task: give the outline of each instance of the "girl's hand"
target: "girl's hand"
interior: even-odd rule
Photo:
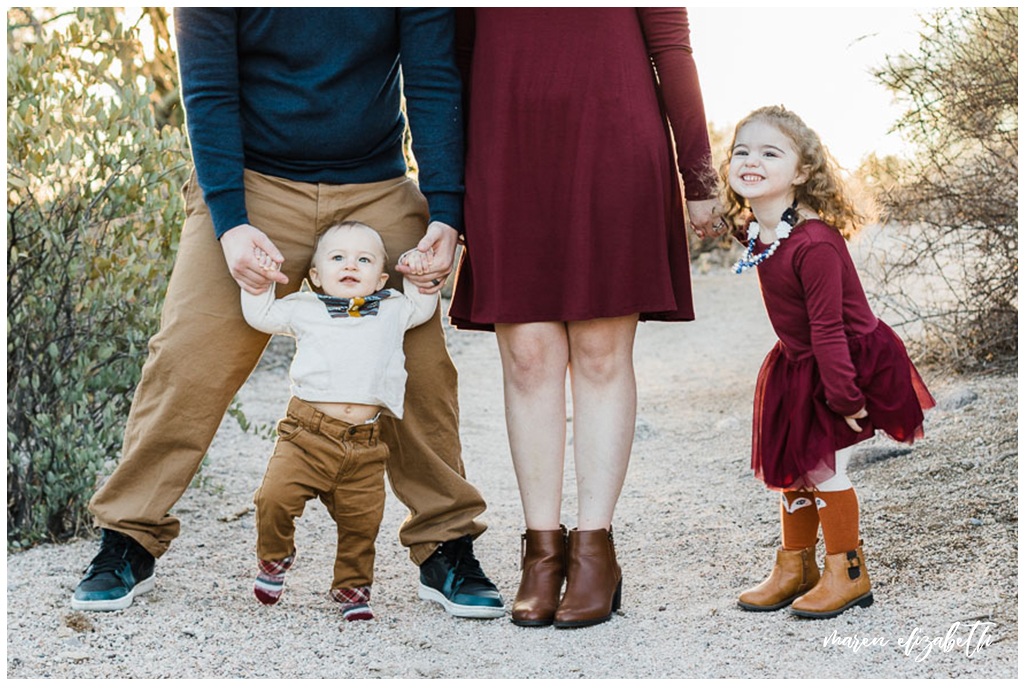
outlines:
[[[863,430],[856,420],[864,418],[868,416],[866,409],[866,407],[862,407],[859,411],[851,415],[844,417],[846,422],[851,429],[859,434]]]

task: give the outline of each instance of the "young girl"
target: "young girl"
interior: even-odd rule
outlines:
[[[739,607],[753,611],[777,610],[792,603],[791,613],[803,617],[830,618],[853,606],[867,607],[873,600],[859,536],[858,499],[845,471],[853,445],[874,435],[876,428],[907,444],[922,436],[923,410],[935,405],[897,335],[872,314],[845,243],[864,221],[843,188],[835,163],[816,135],[799,117],[781,107],[764,107],[753,112],[738,124],[723,176],[727,176],[726,216],[735,225],[748,218],[745,253],[734,269],[739,273],[756,267],[767,312],[779,339],[761,367],[755,392],[752,467],[769,488],[781,491],[782,544],[769,579],[739,596]],[[820,522],[826,549],[824,573],[820,573],[814,556]]]

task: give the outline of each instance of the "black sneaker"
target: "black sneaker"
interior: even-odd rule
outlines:
[[[496,618],[504,616],[505,608],[497,588],[484,573],[474,555],[472,536],[468,535],[455,540],[444,542],[420,567],[419,598],[439,602],[450,615],[466,618]]]
[[[123,609],[131,605],[135,596],[151,591],[154,586],[154,574],[155,558],[139,544],[129,537],[108,529],[102,529],[101,549],[91,562],[85,576],[77,587],[71,602],[72,610],[107,611]]]

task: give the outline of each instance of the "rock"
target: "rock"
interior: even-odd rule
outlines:
[[[60,655],[60,659],[70,661],[77,663],[88,660],[92,657],[84,652],[65,652]]]
[[[980,526],[983,524],[983,520],[980,519],[975,517],[972,517],[967,520],[970,525],[975,526]]]
[[[850,467],[855,469],[879,462],[911,453],[913,449],[899,445],[884,445],[880,446],[872,446],[861,448],[851,456]]]
[[[653,436],[657,433],[655,428],[649,423],[638,416],[635,423],[635,429],[634,440],[639,442],[647,439]]]
[[[63,617],[62,620],[65,627],[77,632],[96,631],[91,619],[85,614],[80,612],[74,612]]]
[[[735,431],[740,428],[741,424],[737,418],[733,416],[728,416],[719,420],[715,425],[715,429],[718,431]]]
[[[953,391],[943,397],[937,404],[940,410],[950,411],[960,409],[974,402],[978,399],[978,394],[969,388],[961,388]]]
[[[251,504],[248,504],[243,507],[238,508],[231,512],[218,517],[218,521],[225,522],[233,522],[247,515],[251,512],[255,510],[255,506]]]

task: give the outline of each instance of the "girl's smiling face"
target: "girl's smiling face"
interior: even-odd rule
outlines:
[[[729,169],[729,183],[734,192],[754,204],[764,204],[781,201],[791,202],[795,188],[807,180],[807,173],[801,163],[800,156],[792,140],[776,127],[766,122],[755,120],[744,125],[737,132],[731,153]]]

